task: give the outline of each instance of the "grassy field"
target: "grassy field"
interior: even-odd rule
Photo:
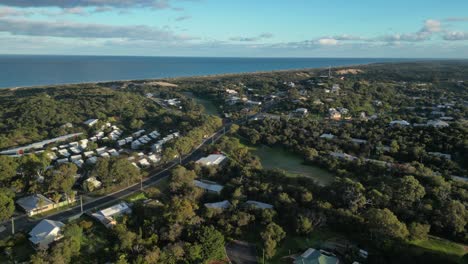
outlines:
[[[425,251],[433,252],[442,255],[446,256],[451,259],[460,263],[463,263],[461,259],[464,255],[468,253],[468,248],[464,245],[459,244],[451,241],[431,236],[428,240],[422,241],[413,241],[409,243],[414,246],[414,250],[422,253]]]
[[[206,99],[195,96],[193,93],[189,92],[184,92],[185,95],[193,99],[194,99],[197,104],[201,104],[204,108],[206,113],[210,115],[220,115],[220,114],[217,107],[216,106],[211,100]]]
[[[325,170],[315,166],[307,165],[303,164],[303,159],[295,154],[291,153],[284,149],[280,147],[271,147],[263,145],[257,147],[253,146],[249,146],[252,152],[260,158],[263,167],[267,169],[279,169],[285,172],[288,176],[293,177],[301,176],[313,178],[318,183],[322,185],[327,185],[333,181],[334,175]]]

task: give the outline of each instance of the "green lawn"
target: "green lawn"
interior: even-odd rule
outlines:
[[[323,169],[316,166],[308,165],[303,164],[303,159],[299,156],[284,149],[278,146],[272,147],[261,145],[257,147],[255,146],[248,146],[251,151],[260,158],[263,167],[267,169],[278,169],[284,171],[288,176],[292,177],[296,177],[301,176],[313,178],[318,183],[322,185],[327,185],[333,181],[334,175],[327,171]]]
[[[146,193],[140,192],[136,192],[138,193],[135,193],[129,196],[124,199],[127,202],[134,202],[142,200],[146,200],[147,198],[145,194]]]
[[[426,251],[434,252],[443,255],[445,255],[453,260],[461,262],[461,257],[468,253],[468,249],[466,246],[447,240],[436,237],[431,236],[428,240],[424,241],[413,241],[409,243],[414,246],[416,250],[421,252]]]

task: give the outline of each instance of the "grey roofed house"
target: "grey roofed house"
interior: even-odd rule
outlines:
[[[273,209],[273,205],[265,203],[252,200],[249,200],[244,203],[250,206],[253,206],[254,208],[261,209]]]
[[[37,249],[47,249],[51,243],[62,238],[61,229],[66,225],[63,223],[58,221],[54,221],[46,219],[44,219],[36,225],[29,233],[30,238],[29,239],[34,245]]]
[[[213,203],[204,203],[205,207],[213,209],[226,209],[230,207],[231,205],[231,203],[227,200],[222,201]]]
[[[25,210],[28,215],[33,215],[38,211],[45,209],[47,209],[52,205],[55,203],[41,194],[35,194],[33,195],[21,198],[16,201],[17,204]],[[39,204],[42,203],[42,205]]]
[[[427,123],[428,126],[437,127],[447,127],[450,125],[446,122],[441,120],[429,120]]]
[[[194,180],[193,182],[195,185],[196,186],[202,189],[206,190],[210,192],[218,193],[218,194],[222,191],[223,187],[223,186],[213,182],[206,181],[202,181]]]

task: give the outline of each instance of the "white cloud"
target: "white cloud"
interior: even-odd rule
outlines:
[[[441,30],[441,22],[437,20],[429,19],[427,21],[426,19],[423,29],[420,31],[423,32],[432,32],[430,33],[436,32],[440,32]]]
[[[121,38],[133,40],[171,41],[181,41],[195,39],[188,36],[178,35],[171,31],[158,28],[141,25],[123,26],[117,26],[101,24],[92,24],[71,22],[67,21],[51,22],[24,20],[5,18],[0,18],[0,32],[5,32],[13,35],[34,36],[43,36],[67,38],[97,38],[95,39]]]
[[[322,38],[318,40],[318,42],[320,45],[327,46],[334,46],[338,44],[338,40],[337,40],[333,38]]]
[[[468,32],[454,31],[450,31],[452,32],[445,32],[443,36],[443,39],[449,41],[453,41],[468,40]]]

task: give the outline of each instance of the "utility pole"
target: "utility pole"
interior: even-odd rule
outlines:
[[[331,66],[329,66],[329,70],[328,74],[329,80],[331,77]]]
[[[80,195],[80,203],[81,213],[83,213],[83,206],[82,195]]]
[[[262,249],[263,255],[262,259],[263,261],[262,260],[263,264],[265,264],[265,253],[264,248]]]
[[[140,173],[140,190],[143,191],[143,183],[142,176]]]
[[[14,217],[11,218],[12,232],[11,230],[13,236],[15,233],[14,218]]]

